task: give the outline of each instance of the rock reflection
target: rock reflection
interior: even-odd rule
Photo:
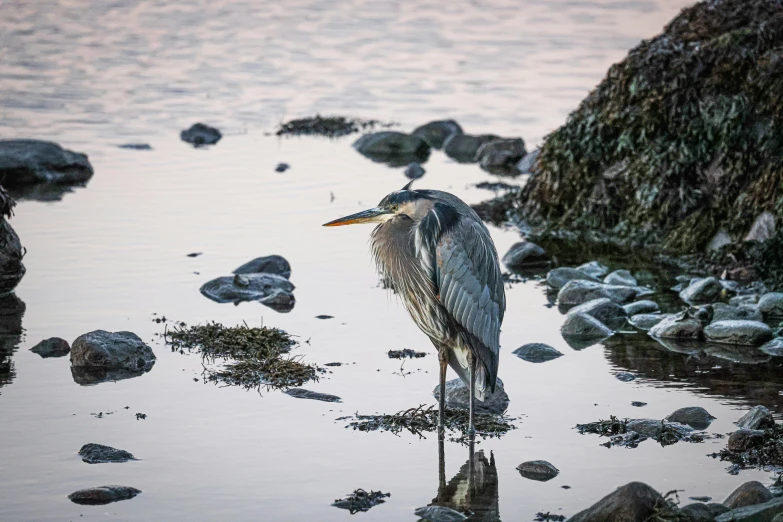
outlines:
[[[10,358],[16,350],[21,339],[22,329],[22,318],[26,309],[25,303],[14,294],[9,294],[4,296],[0,297],[0,387],[10,383],[15,378],[15,372],[13,363]]]

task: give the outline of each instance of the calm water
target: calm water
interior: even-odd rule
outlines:
[[[16,293],[25,303],[24,333],[12,358],[15,377],[0,389],[0,517],[4,520],[348,520],[352,515],[329,504],[357,487],[392,493],[386,503],[354,517],[367,521],[414,520],[413,509],[431,503],[439,488],[437,440],[348,430],[335,418],[354,413],[393,412],[433,401],[438,361],[397,300],[381,289],[366,249],[370,228],[322,229],[323,222],[371,205],[406,181],[400,172],[368,161],[351,150],[351,140],[277,139],[269,135],[279,121],[320,112],[395,121],[405,130],[434,118],[453,117],[468,131],[522,136],[533,146],[558,125],[631,45],[656,33],[688,1],[614,1],[441,2],[205,1],[184,5],[158,1],[0,1],[0,138],[47,138],[89,155],[97,173],[87,186],[53,202],[21,201],[12,222],[28,252],[25,261],[28,272]],[[595,436],[580,436],[572,426],[611,415],[661,418],[680,406],[702,405],[717,417],[709,432],[729,432],[744,409],[759,401],[778,406],[781,385],[770,370],[756,372],[721,359],[695,360],[625,336],[582,350],[571,349],[558,334],[563,317],[549,302],[543,285],[532,281],[509,288],[500,370],[519,428],[500,440],[483,441],[477,449],[494,462],[497,477],[488,500],[505,520],[530,520],[541,510],[570,515],[629,480],[643,480],[662,491],[682,489],[681,497],[708,494],[720,500],[742,481],[768,478],[768,473],[747,471],[733,477],[706,455],[723,447],[724,440],[661,447],[651,440],[632,450],[602,448]],[[298,400],[274,391],[262,394],[202,384],[200,358],[172,353],[156,337],[155,313],[192,324],[207,321],[274,325],[300,337],[297,353],[314,363],[348,362],[307,388],[343,397],[342,405]],[[51,335],[71,340],[94,329],[135,331],[152,346],[159,359],[150,373],[138,378],[86,387],[73,383],[67,358],[42,360],[27,349]],[[297,306],[281,315],[259,304],[219,305],[199,295],[200,285],[255,257],[276,252],[291,261]],[[435,152],[418,187],[449,190],[473,203],[489,196],[471,185],[492,178],[472,165],[458,165]],[[65,497],[75,489],[118,483],[144,490],[136,499],[99,507],[77,506]],[[75,453],[89,441],[129,450],[142,460],[123,464],[87,465]],[[178,140],[179,130],[199,120],[215,125],[227,136],[215,147],[196,150]],[[537,366],[517,359],[510,351],[527,342],[548,342],[566,356]],[[550,460],[562,473],[544,484],[521,478],[514,467],[534,458]],[[468,458],[467,447],[445,444],[446,480],[457,477]],[[431,352],[426,358],[405,362],[405,376],[385,352],[408,347]],[[519,237],[515,231],[491,230],[501,254]],[[147,141],[153,151],[122,150],[116,144]],[[640,376],[630,384],[615,379],[615,372],[631,370]],[[273,171],[281,160],[293,167],[283,175]],[[643,409],[630,407],[631,400],[650,403]]]

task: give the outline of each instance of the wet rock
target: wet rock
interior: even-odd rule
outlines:
[[[193,144],[194,146],[209,145],[217,143],[222,137],[221,132],[217,129],[201,123],[196,123],[188,129],[182,131],[180,135],[182,141]]]
[[[737,320],[728,320],[724,321],[714,322],[704,328],[704,334],[707,340],[713,342],[737,345],[754,346],[760,346],[773,338],[772,330],[764,323],[759,321]]]
[[[276,166],[275,171],[281,173],[287,171],[290,167],[290,165],[286,163],[280,163]]]
[[[143,143],[130,143],[118,145],[118,148],[136,150],[152,150],[152,148],[149,144]]]
[[[93,170],[86,155],[68,150],[55,143],[46,141],[21,139],[23,140],[0,140],[0,184],[7,188],[14,188],[22,186],[42,183],[51,184],[83,184],[93,176]]]
[[[412,179],[418,179],[422,177],[426,172],[424,168],[420,164],[415,162],[411,162],[405,169],[404,174],[407,178]]]
[[[554,478],[559,474],[559,470],[557,468],[547,461],[541,460],[535,460],[522,463],[516,468],[523,477],[533,480],[545,482]]]
[[[526,361],[534,363],[539,363],[549,361],[557,358],[563,355],[563,354],[551,346],[541,343],[529,343],[531,344],[526,344],[514,351],[513,354]]]
[[[600,500],[592,506],[578,513],[569,519],[569,522],[643,522],[653,515],[657,508],[664,507],[666,503],[660,494],[649,486],[640,482],[632,482],[619,488]]]
[[[611,285],[630,286],[637,286],[637,281],[635,277],[627,270],[617,270],[605,276],[604,283]]]
[[[276,274],[259,273],[221,277],[207,282],[200,289],[201,293],[212,300],[221,303],[236,303],[251,301],[257,301],[270,307],[280,312],[287,312],[291,310],[296,302],[292,292],[295,288],[292,283],[283,277]]]
[[[609,268],[602,264],[597,261],[591,261],[581,265],[577,267],[577,269],[593,277],[597,278],[601,278],[607,275]]]
[[[459,134],[463,134],[463,130],[457,122],[453,120],[440,120],[430,122],[414,129],[411,134],[422,139],[435,149],[441,149],[448,138],[452,135]]]
[[[561,333],[564,338],[588,338],[592,339],[605,338],[612,334],[612,330],[608,327],[593,317],[585,314],[569,314],[561,327]]]
[[[414,512],[415,515],[429,522],[460,522],[465,520],[469,517],[461,513],[450,508],[443,506],[434,505],[418,508]]]
[[[721,303],[714,303],[712,306],[713,311],[712,322],[716,322],[728,320],[741,320],[762,321],[763,317],[761,313],[755,305],[744,305],[734,306]]]
[[[60,338],[54,337],[52,338],[46,339],[40,342],[32,348],[30,350],[43,358],[56,357],[60,357],[70,354],[70,347],[67,341]]]
[[[594,299],[607,298],[617,303],[624,303],[636,297],[638,293],[637,287],[633,287],[610,285],[581,280],[572,280],[565,284],[560,290],[558,294],[558,303],[565,306],[578,305],[585,303]]]
[[[737,427],[755,430],[762,430],[770,428],[774,426],[775,422],[771,411],[762,405],[757,405],[744,414],[736,423]]]
[[[323,314],[315,316],[315,318],[323,320],[330,319],[334,318],[334,316]]]
[[[133,498],[139,494],[141,490],[131,487],[114,485],[105,486],[90,488],[77,491],[67,496],[71,501],[78,504],[93,505],[101,505]]]
[[[406,348],[402,350],[390,350],[387,354],[390,359],[417,358],[421,358],[427,356],[426,352],[420,352],[410,349]]]
[[[756,218],[744,240],[745,241],[751,241],[764,242],[771,238],[775,235],[776,225],[776,220],[774,215],[770,211],[765,211]]]
[[[475,136],[463,134],[453,134],[444,141],[443,148],[446,155],[452,159],[460,163],[472,163],[476,161],[476,157],[479,150],[483,145],[492,141],[502,139],[494,135],[483,135]]]
[[[770,355],[777,357],[783,357],[783,337],[778,337],[760,347],[760,350]]]
[[[15,202],[0,185],[0,295],[9,293],[14,290],[25,274],[26,269],[23,263],[23,259],[25,252],[15,231],[4,216],[10,216],[11,210]]]
[[[503,383],[498,377],[495,392],[490,394],[488,389],[484,401],[475,400],[474,408],[475,412],[480,413],[485,413],[502,414],[508,407],[510,400],[504,389]],[[469,394],[468,389],[464,382],[458,378],[446,382],[446,404],[448,409],[452,409],[469,410]],[[433,396],[439,400],[440,394],[440,387],[438,384],[433,391]]]
[[[70,360],[73,368],[92,368],[120,370],[138,374],[149,371],[155,363],[156,358],[151,348],[147,345],[135,334],[131,332],[110,332],[98,330],[80,336],[73,343],[70,354]]]
[[[717,517],[715,522],[770,522],[778,515],[783,513],[783,497],[779,497],[764,503],[739,508],[731,510]]]
[[[675,422],[689,426],[696,430],[703,430],[709,427],[714,417],[707,412],[707,410],[701,407],[685,407],[676,410],[666,417],[665,420],[671,422]]]
[[[429,157],[430,147],[422,138],[394,131],[382,131],[364,135],[354,142],[353,147],[361,154],[373,161],[385,163],[394,166],[403,166],[413,162],[423,162]]]
[[[646,402],[636,401],[632,401],[631,404],[632,406],[637,407],[642,407],[647,405],[647,403]]]
[[[351,493],[344,499],[336,499],[332,504],[332,506],[347,510],[352,514],[359,512],[366,512],[371,508],[377,505],[385,502],[385,498],[391,497],[390,493],[383,493],[380,491],[372,491],[368,492],[362,489],[358,489]]]
[[[291,276],[291,267],[289,263],[284,257],[277,255],[270,255],[254,259],[240,266],[231,273],[236,274],[250,274],[263,273],[276,274],[287,279]]]
[[[723,501],[723,505],[730,509],[734,509],[751,505],[760,504],[772,500],[773,496],[771,492],[763,485],[757,481],[750,481],[741,485],[737,488]]]
[[[703,337],[703,328],[701,322],[696,319],[680,314],[676,314],[667,317],[660,322],[648,331],[650,335],[657,338],[670,339],[699,340]]]
[[[673,433],[679,439],[690,435],[694,430],[689,426],[676,422],[666,422],[655,419],[633,419],[626,423],[627,430],[632,431],[644,436],[658,440],[664,430]]]
[[[120,463],[132,460],[137,460],[131,453],[108,446],[92,443],[87,443],[78,452],[84,462],[92,464],[99,463]]]
[[[619,372],[615,374],[615,378],[623,382],[628,382],[632,381],[636,379],[636,375],[633,374],[629,372]]]
[[[765,318],[774,317],[783,317],[783,293],[777,292],[763,294],[759,299],[758,304],[758,308]]]
[[[515,165],[526,153],[524,142],[520,137],[513,139],[500,139],[491,141],[482,145],[476,153],[476,158],[481,168],[489,171],[493,171],[497,169],[507,169],[514,168],[514,173],[516,173]]]
[[[342,399],[338,396],[315,392],[301,388],[292,388],[285,391],[285,394],[295,398],[315,400],[326,402],[342,402]]]
[[[522,174],[535,175],[538,170],[538,158],[542,149],[538,148],[523,156],[521,160],[517,163],[516,167],[518,171]]]
[[[627,315],[623,307],[608,298],[599,298],[586,302],[571,309],[568,313],[570,315],[584,314],[593,317],[612,330],[616,330],[622,327],[627,322]]]
[[[743,452],[762,445],[764,441],[764,430],[759,430],[742,428],[730,434],[727,445],[727,449],[732,452]]]
[[[719,299],[724,288],[717,279],[712,277],[702,279],[695,279],[683,290],[679,293],[679,297],[688,304],[710,303]]]
[[[706,504],[697,502],[695,503],[686,505],[680,508],[680,512],[688,517],[689,517],[688,522],[714,522],[716,516],[730,510],[721,504]]]
[[[739,295],[731,297],[728,303],[733,306],[748,305],[753,305],[758,303],[759,298],[759,294],[750,294],[746,295]]]
[[[630,317],[641,314],[651,314],[660,312],[660,307],[656,302],[649,300],[643,300],[639,301],[636,301],[623,306],[623,308],[628,316]]]
[[[534,243],[527,241],[523,241],[514,244],[502,258],[503,263],[510,269],[523,269],[538,266],[544,266],[549,262],[549,258],[543,248]]]
[[[672,315],[666,314],[637,314],[630,317],[629,320],[630,324],[639,329],[647,331],[651,329],[663,320]]]
[[[566,267],[559,267],[549,271],[546,280],[548,285],[556,289],[560,289],[567,283],[572,280],[585,280],[600,283],[601,281],[588,274],[574,268]]]

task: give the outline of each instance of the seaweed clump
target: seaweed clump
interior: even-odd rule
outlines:
[[[289,334],[276,328],[260,327],[250,327],[245,324],[232,327],[226,327],[219,323],[213,322],[207,324],[188,327],[181,325],[172,330],[166,332],[165,339],[173,351],[196,350],[201,354],[204,361],[214,365],[219,361],[224,362],[218,369],[210,369],[205,366],[205,380],[249,389],[263,386],[269,388],[285,388],[299,386],[311,380],[318,380],[319,369],[315,365],[303,363],[300,357],[290,356],[289,352],[296,344]]]
[[[384,124],[379,121],[375,120],[348,119],[344,117],[324,117],[317,115],[314,117],[295,119],[281,124],[276,133],[277,136],[291,135],[315,135],[336,138],[377,127],[383,127],[387,128],[393,126],[393,124]]]
[[[625,59],[611,67],[604,79],[569,117],[566,123],[547,137],[539,157],[540,172],[515,196],[513,213],[541,231],[591,232],[620,238],[630,243],[656,244],[669,252],[686,253],[702,250],[716,233],[722,230],[734,242],[745,237],[755,220],[764,212],[772,213],[779,225],[783,219],[783,2],[763,0],[706,0],[684,10],[667,25],[662,34],[633,48]]]
[[[391,493],[384,493],[380,491],[372,491],[368,492],[360,488],[349,494],[343,499],[336,499],[331,505],[343,509],[347,509],[352,514],[359,512],[365,512],[377,505],[385,502],[385,498],[391,497]]]
[[[731,442],[717,454],[712,454],[711,456],[720,458],[721,461],[728,461],[742,468],[750,467],[783,466],[783,425],[777,424],[772,427],[763,431],[763,435],[752,438],[750,443],[740,449],[729,449]]]

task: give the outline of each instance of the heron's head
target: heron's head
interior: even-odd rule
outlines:
[[[364,223],[382,224],[396,217],[405,217],[417,221],[424,217],[431,208],[433,203],[431,199],[420,193],[410,189],[411,182],[401,189],[385,196],[377,206],[360,212],[325,223],[323,226],[337,226]]]

